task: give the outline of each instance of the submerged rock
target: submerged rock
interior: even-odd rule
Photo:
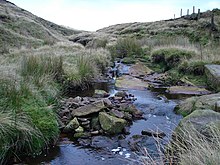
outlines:
[[[74,138],[78,138],[76,139],[81,138],[87,138],[91,136],[91,134],[87,132],[78,132],[74,134]]]
[[[104,108],[105,108],[104,102],[101,100],[99,101],[97,101],[91,104],[86,105],[73,110],[72,112],[72,116],[79,116],[77,117],[85,116],[90,114],[99,112],[100,111]]]
[[[115,117],[112,116],[104,112],[100,112],[99,115],[99,121],[103,130],[110,134],[117,134],[122,132],[124,127],[125,127],[127,123],[126,120]]]
[[[92,137],[91,147],[98,148],[106,149],[109,150],[117,146],[118,146],[117,142],[114,141],[108,137],[104,136],[96,136]]]
[[[134,106],[136,105],[130,104],[121,104],[120,106],[120,110],[126,112],[130,113],[134,118],[142,118],[143,112],[139,110]]]
[[[114,95],[117,97],[119,97],[124,98],[128,96],[128,93],[124,91],[119,91]]]
[[[141,134],[142,132],[142,135],[152,136],[162,138],[167,135],[163,132],[158,130],[157,131],[149,130],[142,130]]]

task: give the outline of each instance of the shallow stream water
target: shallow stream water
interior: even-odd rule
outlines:
[[[138,109],[144,112],[143,119],[134,121],[132,125],[128,127],[130,134],[122,138],[120,136],[112,137],[97,137],[97,140],[94,140],[94,146],[85,147],[78,142],[70,139],[72,137],[61,136],[58,144],[54,147],[49,150],[48,153],[37,158],[28,160],[26,163],[35,165],[40,164],[65,165],[109,165],[138,164],[138,162],[132,161],[137,159],[137,154],[135,154],[131,145],[133,141],[136,141],[131,137],[137,136],[141,137],[138,143],[142,146],[146,147],[149,151],[153,153],[157,153],[157,149],[155,145],[155,138],[147,136],[142,136],[141,133],[142,130],[148,129],[156,131],[158,130],[163,132],[167,135],[161,140],[161,144],[164,144],[168,142],[171,136],[173,130],[179,122],[182,117],[174,113],[173,110],[178,100],[165,100],[159,97],[158,98],[159,93],[151,91],[147,89],[143,90],[128,89],[127,91],[135,96],[138,99],[133,103]],[[116,89],[112,83],[108,86],[101,84],[96,84],[96,88],[101,88],[106,90],[113,95],[116,92],[123,89]],[[122,67],[121,74],[125,74],[128,70],[128,66]]]

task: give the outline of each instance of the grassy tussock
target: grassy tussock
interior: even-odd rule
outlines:
[[[92,49],[88,50],[82,50],[77,52],[75,57],[73,57],[67,56],[68,60],[67,62],[66,60],[66,67],[64,67],[64,72],[66,73],[68,80],[76,86],[84,85],[87,83],[88,83],[99,76],[99,75],[104,73],[107,66],[109,65],[110,61],[110,55],[108,51],[104,49],[99,49],[93,50],[95,49]]]
[[[44,76],[49,75],[50,75],[54,78],[57,78],[62,76],[63,72],[63,64],[62,57],[50,56],[23,56],[21,62],[21,70],[20,68],[21,76],[22,76],[26,78],[31,77],[37,79]]]
[[[34,156],[32,155],[39,154],[44,147],[47,147],[50,142],[56,140],[59,132],[55,114],[52,109],[48,109],[49,101],[46,97],[44,97],[41,90],[30,83],[26,83],[25,81],[15,81],[9,78],[5,78],[0,80],[0,96],[0,136],[1,146],[0,155],[1,165],[7,158],[14,157],[18,157],[23,154]],[[55,99],[56,95],[51,95],[48,93],[46,94]],[[48,129],[51,131],[43,131]],[[31,84],[32,87],[28,86]]]
[[[1,140],[0,147],[1,145],[0,156],[0,164],[3,164],[8,155],[13,155],[17,156],[18,153],[22,152],[27,154],[30,153],[36,152],[35,148],[33,148],[34,139],[44,139],[43,135],[31,122],[31,121],[26,114],[22,113],[16,114],[16,115],[11,112],[0,112],[0,134]]]

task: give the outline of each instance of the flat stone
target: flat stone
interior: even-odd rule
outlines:
[[[193,86],[171,86],[173,87],[169,87],[166,91],[168,94],[175,95],[182,95],[197,96],[210,94],[212,93],[204,88],[201,88]]]
[[[103,100],[103,101],[106,107],[112,107],[113,105],[110,99],[106,98],[104,99]]]
[[[109,111],[111,112],[110,113],[114,116],[119,118],[123,118],[124,117],[124,113],[114,109],[113,109]]]
[[[139,62],[137,63],[136,64],[131,66],[129,69],[129,73],[131,76],[138,77],[143,77],[145,75],[152,73],[153,71],[143,64],[144,63]]]
[[[91,135],[98,135],[99,133],[98,129],[97,131],[93,131],[92,130]]]
[[[103,108],[105,108],[104,102],[102,100],[86,105],[73,110],[72,112],[72,116],[76,116],[78,117],[85,116],[90,114],[95,113],[102,111]]]
[[[133,77],[129,75],[124,75],[116,79],[116,87],[120,88],[129,89],[145,90],[147,89],[149,84],[146,82],[145,82],[138,78]]]
[[[79,120],[77,121],[84,122],[88,121],[88,118],[76,118]]]
[[[90,121],[88,120],[86,121],[81,123],[82,126],[89,125],[90,123]]]

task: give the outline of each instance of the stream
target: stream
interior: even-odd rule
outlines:
[[[147,89],[128,89],[116,88],[113,83],[100,83],[95,85],[95,89],[103,89],[113,95],[118,91],[125,90],[129,93],[134,95],[137,99],[133,102],[137,109],[141,110],[144,114],[142,119],[133,121],[132,125],[127,128],[130,134],[126,135],[119,135],[112,137],[98,136],[93,138],[92,146],[86,146],[86,139],[84,139],[77,141],[66,135],[61,135],[58,144],[49,150],[47,154],[40,156],[36,158],[28,160],[24,163],[32,165],[44,164],[61,165],[98,165],[96,164],[114,165],[141,164],[135,161],[138,160],[138,150],[137,146],[144,146],[148,150],[151,155],[157,155],[157,147],[154,143],[159,139],[149,136],[143,136],[141,133],[142,130],[146,130],[161,131],[167,135],[159,140],[161,145],[165,145],[170,140],[172,132],[179,122],[181,120],[182,116],[174,114],[173,110],[179,100],[167,100],[160,97],[158,92],[153,92]],[[127,74],[128,72],[129,66],[125,65],[121,66],[120,74]]]

